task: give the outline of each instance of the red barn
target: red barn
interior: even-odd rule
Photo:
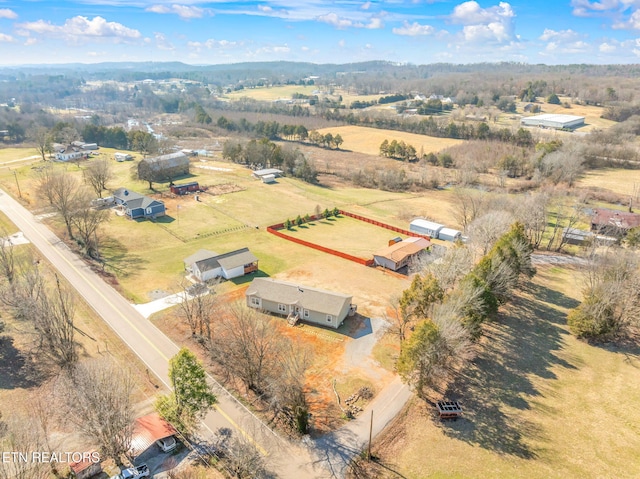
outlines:
[[[196,192],[200,190],[198,182],[190,182],[192,183],[180,184],[181,185],[174,184],[170,186],[170,191],[174,194],[179,195],[183,195],[187,194],[191,192]]]

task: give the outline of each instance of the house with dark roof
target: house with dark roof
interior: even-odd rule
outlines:
[[[167,213],[163,202],[124,188],[120,188],[115,191],[113,195],[116,205],[122,206],[126,215],[133,219],[142,218],[149,218],[154,219],[159,216],[163,216]]]
[[[234,251],[222,254],[203,249],[198,251],[184,260],[185,268],[197,280],[203,282],[220,277],[227,279],[231,279],[245,275],[254,272],[258,270],[258,259],[246,247]]]
[[[288,317],[289,319],[298,320],[336,329],[341,325],[347,316],[354,314],[357,308],[352,303],[352,296],[309,287],[269,278],[255,278],[250,285],[246,292],[247,305],[252,308]]]
[[[640,214],[626,211],[608,209],[604,208],[599,208],[594,210],[591,219],[591,231],[597,233],[620,238],[626,234],[631,229],[640,226]]]

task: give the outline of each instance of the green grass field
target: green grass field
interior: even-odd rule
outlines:
[[[358,257],[370,260],[375,252],[386,247],[389,240],[399,236],[405,239],[405,236],[377,226],[345,216],[340,216],[322,220],[316,221],[293,227],[289,230],[283,229],[281,233]]]
[[[619,346],[609,345],[593,346],[575,339],[566,328],[566,312],[578,304],[580,298],[575,269],[542,266],[532,282],[518,293],[515,301],[496,321],[488,326],[478,357],[461,374],[457,385],[446,392],[445,396],[458,399],[463,406],[464,420],[444,423],[435,418],[433,407],[416,399],[401,421],[395,424],[378,443],[375,452],[383,462],[408,479],[431,477],[480,478],[539,478],[640,477],[640,409],[634,406],[640,403],[640,349],[637,345]],[[378,477],[399,477],[382,474]]]

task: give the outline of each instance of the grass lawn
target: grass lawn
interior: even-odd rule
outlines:
[[[289,230],[283,229],[281,233],[355,256],[366,259],[373,258],[373,253],[386,247],[389,240],[399,236],[405,239],[405,236],[377,226],[345,216],[338,216],[293,227]]]
[[[462,420],[444,423],[435,418],[433,408],[415,399],[404,415],[378,441],[374,452],[387,465],[407,478],[443,477],[468,478],[542,478],[635,477],[640,475],[640,411],[636,406],[640,401],[640,349],[636,346],[593,346],[577,340],[569,334],[566,325],[566,312],[578,304],[579,297],[576,270],[543,266],[531,283],[520,291],[515,301],[497,322],[488,325],[478,357],[462,374],[456,386],[444,395],[461,401],[465,415]],[[399,477],[381,473],[378,477]]]
[[[448,138],[439,138],[416,134],[392,130],[387,130],[357,126],[343,126],[339,127],[331,127],[318,130],[321,134],[332,133],[334,136],[339,133],[345,142],[341,146],[342,149],[349,150],[372,155],[379,155],[379,149],[380,145],[385,139],[390,142],[394,140],[401,141],[414,146],[418,155],[421,151],[426,154],[432,152],[436,153],[446,148],[463,143],[463,140],[452,139]]]
[[[233,100],[237,100],[243,98],[251,98],[256,100],[267,101],[281,99],[291,99],[296,92],[305,95],[313,95],[313,92],[319,90],[319,86],[309,85],[286,85],[284,86],[265,87],[253,88],[248,88],[230,93],[226,94],[226,97]]]

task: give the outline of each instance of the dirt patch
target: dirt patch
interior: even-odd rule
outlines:
[[[221,195],[228,194],[236,192],[243,191],[247,189],[233,183],[226,183],[224,184],[209,186],[207,186],[205,193],[211,195]]]

